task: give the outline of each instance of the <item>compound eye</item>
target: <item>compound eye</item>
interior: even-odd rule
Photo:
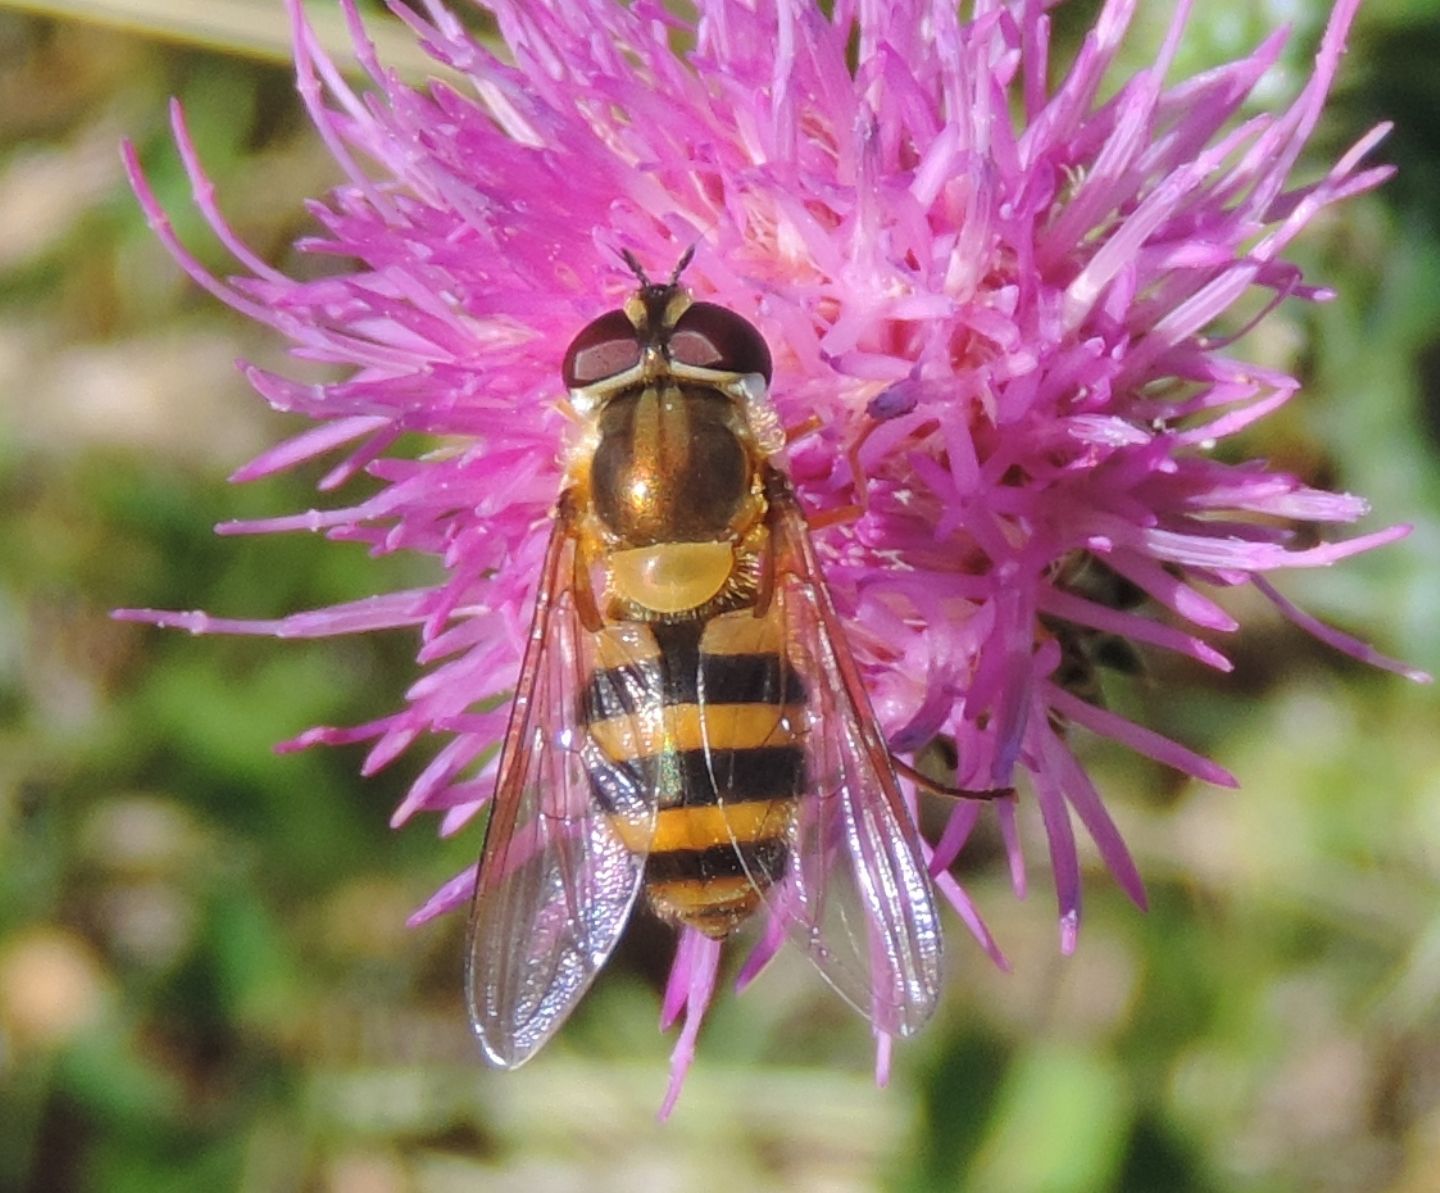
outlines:
[[[712,303],[696,302],[687,308],[676,324],[669,338],[670,359],[682,364],[745,375],[760,374],[769,382],[771,375],[771,357],[766,343],[756,328],[741,316],[726,308]]]
[[[637,365],[641,358],[641,347],[634,327],[623,311],[615,310],[599,317],[582,329],[572,342],[565,355],[562,368],[564,383],[568,389],[582,388],[615,376]]]

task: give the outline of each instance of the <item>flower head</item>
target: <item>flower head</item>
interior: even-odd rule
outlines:
[[[369,478],[362,496],[323,511],[222,527],[227,534],[302,530],[440,558],[442,582],[266,623],[144,611],[128,615],[193,630],[313,636],[419,626],[424,674],[398,712],[361,727],[311,729],[293,745],[370,741],[369,773],[428,733],[447,738],[393,817],[434,811],[452,833],[484,807],[495,781],[487,750],[503,732],[561,469],[560,355],[574,332],[633,285],[620,259],[628,251],[660,272],[697,245],[686,279],[697,295],[740,311],[763,331],[775,360],[773,399],[786,426],[811,429],[789,451],[794,484],[812,512],[863,506],[862,517],[819,535],[827,576],[893,749],[910,753],[938,737],[954,741],[962,786],[1019,786],[1040,810],[1057,887],[1064,949],[1073,948],[1081,901],[1072,821],[1078,819],[1127,893],[1143,903],[1139,875],[1064,731],[1075,723],[1211,783],[1234,783],[1220,767],[1085,698],[1086,635],[1111,635],[1230,669],[1212,640],[1237,626],[1206,590],[1252,584],[1294,619],[1351,654],[1404,670],[1293,609],[1264,578],[1277,569],[1320,566],[1402,536],[1405,527],[1308,547],[1291,546],[1295,523],[1352,523],[1367,510],[1360,498],[1318,491],[1260,461],[1224,462],[1214,447],[1291,400],[1296,380],[1238,358],[1208,330],[1246,294],[1323,299],[1283,253],[1318,210],[1381,182],[1388,169],[1361,164],[1386,129],[1370,132],[1315,183],[1289,182],[1338,66],[1357,0],[1336,4],[1307,82],[1284,111],[1242,117],[1242,107],[1282,48],[1278,33],[1242,59],[1179,82],[1166,81],[1190,5],[1180,1],[1157,62],[1128,80],[1110,77],[1135,0],[1107,2],[1072,63],[1051,81],[1048,14],[1040,0],[871,4],[704,0],[693,20],[656,1],[488,2],[506,49],[501,57],[435,0],[395,9],[452,78],[412,90],[378,63],[351,0],[341,0],[371,88],[352,91],[291,0],[300,94],[347,179],[311,210],[322,231],[300,247],[350,260],[348,272],[302,281],[272,269],[236,239],[216,207],[177,108],[174,129],[201,208],[247,273],[225,281],[205,272],[178,242],[130,152],[133,184],[155,229],[201,286],[291,340],[298,355],[349,366],[346,379],[318,386],[247,368],[261,396],[315,424],[235,474],[248,481],[321,457],[337,459],[321,489]],[[666,1024],[685,1013],[672,1100],[717,974],[713,942],[685,936],[665,1000]],[[966,896],[947,871],[982,810],[962,804],[927,854],[938,887],[998,959]],[[448,883],[414,918],[421,922],[468,900],[473,870]],[[389,454],[405,431],[444,437],[450,447],[417,460]],[[1021,882],[1013,802],[997,810]],[[749,978],[778,944],[767,939],[741,975]]]

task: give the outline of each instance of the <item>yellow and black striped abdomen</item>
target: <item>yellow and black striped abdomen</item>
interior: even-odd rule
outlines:
[[[596,662],[585,691],[582,717],[593,743],[588,777],[599,805],[607,809],[635,808],[652,791],[658,796],[656,817],[647,842],[632,820],[617,815],[613,822],[632,850],[649,850],[644,882],[652,908],[664,918],[680,921],[714,937],[724,937],[757,908],[764,889],[784,875],[797,800],[805,785],[805,690],[787,658],[778,622],[743,610],[699,621],[624,627],[624,649],[617,649],[620,631],[601,631]]]

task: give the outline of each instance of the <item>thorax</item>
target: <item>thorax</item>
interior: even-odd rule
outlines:
[[[614,619],[667,620],[704,616],[740,606],[752,591],[765,507],[760,469],[762,458],[743,410],[719,391],[665,380],[610,399],[597,414],[588,476],[592,553],[602,570],[609,615]]]

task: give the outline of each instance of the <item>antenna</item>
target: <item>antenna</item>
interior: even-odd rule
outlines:
[[[650,287],[652,284],[634,254],[628,249],[621,249],[622,258],[644,287]]]
[[[692,261],[698,246],[698,242],[690,245],[681,255],[670,276],[667,285],[672,287],[677,284],[680,276]],[[655,284],[651,282],[635,255],[628,249],[622,249],[620,254],[628,267],[633,272],[644,287],[654,288]]]
[[[669,281],[669,285],[673,286],[677,284],[680,276],[687,266],[691,263],[696,251],[697,243],[692,243],[680,257],[672,272]]]

